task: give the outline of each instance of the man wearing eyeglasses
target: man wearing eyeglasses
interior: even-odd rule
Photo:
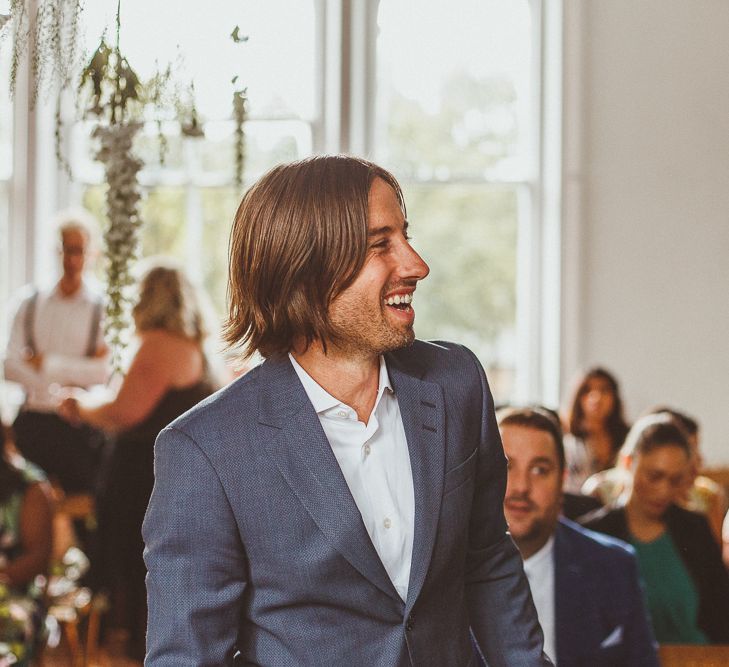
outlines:
[[[62,277],[49,289],[24,288],[12,323],[4,366],[5,379],[19,383],[25,392],[24,402],[13,425],[18,448],[25,457],[39,466],[69,494],[90,491],[93,486],[98,454],[98,435],[87,427],[73,427],[55,414],[61,387],[76,386],[85,388],[105,382],[108,375],[107,349],[103,339],[102,320],[103,305],[101,297],[83,277],[91,248],[93,222],[84,211],[59,214],[58,229],[62,262]]]

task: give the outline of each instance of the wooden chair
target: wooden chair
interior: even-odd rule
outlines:
[[[662,645],[659,649],[660,662],[663,667],[724,667],[729,666],[729,645],[713,645],[709,646],[687,645]]]
[[[90,589],[79,585],[73,576],[61,577],[51,574],[47,590],[48,604],[48,616],[55,620],[61,632],[61,636],[69,649],[72,667],[93,667],[98,664],[99,637],[101,617],[108,607],[105,596],[93,595]],[[92,524],[95,520],[95,504],[92,496],[85,494],[58,497],[54,518],[54,540],[53,559],[58,565],[59,570],[64,569],[63,558],[76,544],[75,534],[73,528],[74,521],[81,520]]]

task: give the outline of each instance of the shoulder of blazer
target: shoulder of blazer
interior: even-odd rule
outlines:
[[[707,520],[705,516],[685,509],[673,504],[669,509],[666,516],[668,530],[680,553],[695,576],[701,577],[706,563],[707,551],[713,551],[720,554],[718,545],[712,533]]]
[[[587,579],[600,586],[605,583],[623,592],[624,584],[630,583],[627,578],[623,582],[623,574],[630,571],[631,564],[635,568],[635,552],[630,545],[619,539],[587,529],[561,517],[558,524],[555,535],[555,567],[559,569],[567,567],[578,568]],[[606,573],[613,573],[606,578]]]
[[[422,380],[438,382],[441,378],[466,375],[476,372],[476,359],[472,352],[460,344],[444,341],[427,341],[415,340],[412,345],[384,354],[389,367],[393,366],[403,372]]]
[[[257,413],[257,393],[258,377],[261,364],[204,399],[190,410],[173,421],[169,426],[186,433],[204,429],[206,424],[224,419],[232,414],[237,414],[242,419],[249,417],[255,420]]]
[[[580,524],[586,528],[593,531],[609,535],[625,542],[629,542],[629,533],[624,508],[620,507],[615,508],[603,507],[588,514],[580,519]]]

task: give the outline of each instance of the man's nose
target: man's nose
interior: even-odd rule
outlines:
[[[510,469],[507,478],[507,487],[506,496],[515,495],[528,496],[530,485],[529,475],[524,471]]]
[[[402,277],[417,280],[421,280],[428,276],[430,270],[427,264],[417,252],[409,243],[404,243],[400,260],[401,265],[400,270]]]

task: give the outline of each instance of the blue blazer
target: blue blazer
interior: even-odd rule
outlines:
[[[502,505],[505,486],[505,462],[485,375],[473,354],[461,346],[417,342],[411,347],[386,355],[389,375],[398,400],[410,453],[415,499],[414,545],[407,601],[400,599],[376,552],[316,414],[287,356],[272,358],[175,421],[158,436],[155,449],[155,485],[143,527],[149,605],[147,666],[157,667],[232,665],[237,650],[241,664],[267,666],[335,665],[381,667],[413,665],[465,667],[473,662],[469,625],[492,667],[549,665],[542,656],[542,638],[520,556],[506,530]]]
[[[561,519],[556,530],[554,548],[555,574],[555,618],[557,663],[558,667],[629,667],[659,667],[655,641],[646,608],[633,549],[626,543],[586,529],[566,519]]]

